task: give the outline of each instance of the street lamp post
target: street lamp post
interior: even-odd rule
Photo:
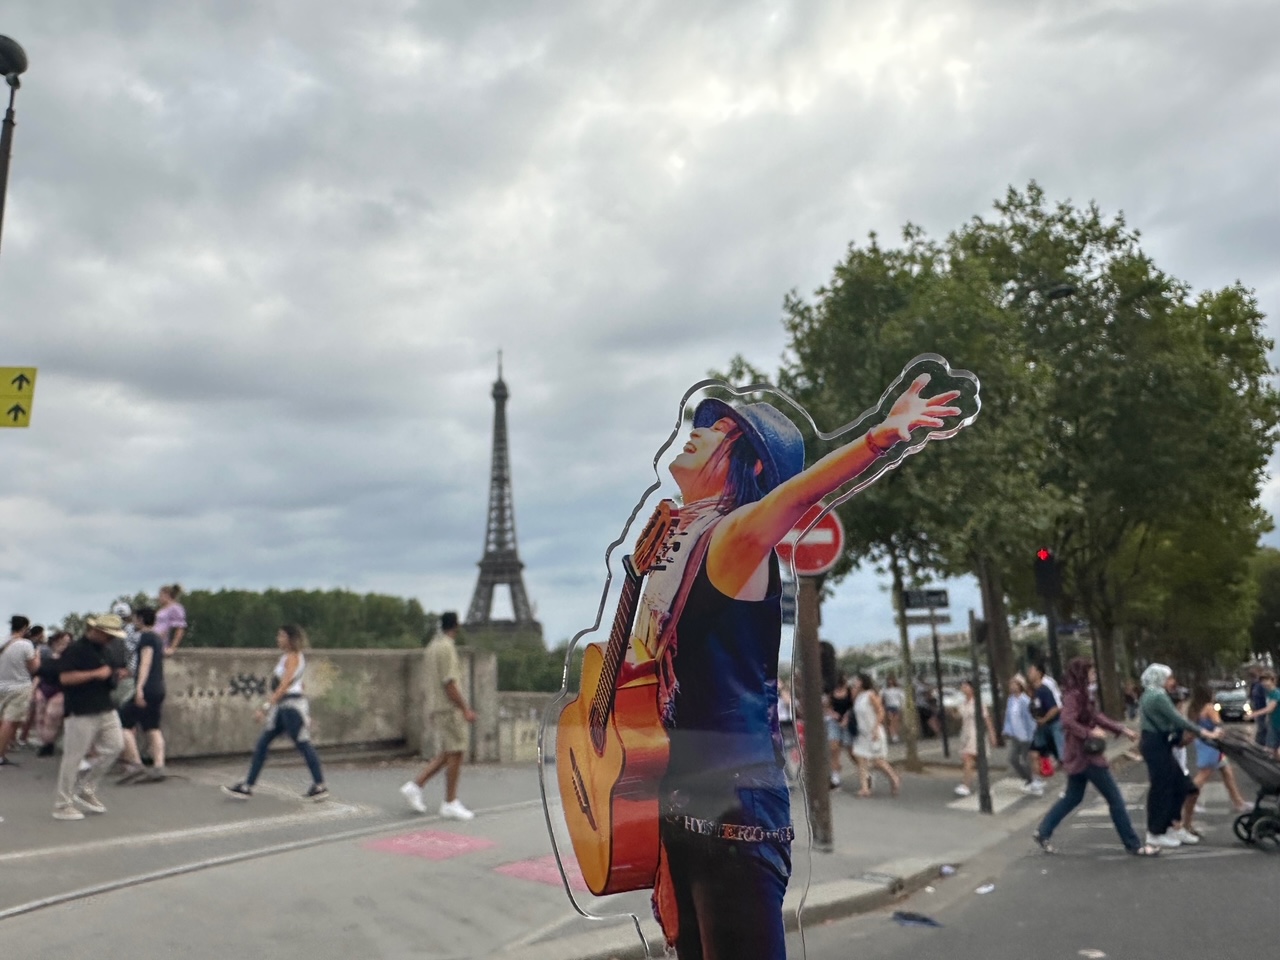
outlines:
[[[14,98],[20,85],[20,75],[24,73],[28,66],[28,61],[24,50],[17,42],[6,36],[0,35],[0,75],[3,75],[9,88],[8,105],[0,132],[0,235],[2,233],[13,133],[15,125]]]

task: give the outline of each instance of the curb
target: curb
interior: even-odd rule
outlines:
[[[810,885],[802,904],[790,896],[784,904],[784,925],[789,932],[800,928],[801,911],[805,927],[875,911],[911,895],[939,877],[942,864],[916,858],[887,863],[859,877]],[[655,923],[646,918],[641,925],[655,952],[650,952],[637,934],[634,924],[613,924],[599,931],[523,946],[518,953],[521,960],[639,960],[662,956],[662,940]],[[497,951],[490,958],[514,958],[514,951]]]

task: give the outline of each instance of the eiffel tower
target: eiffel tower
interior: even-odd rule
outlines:
[[[542,641],[541,625],[535,620],[522,577],[523,564],[518,557],[511,486],[506,417],[506,403],[510,394],[502,376],[502,361],[499,353],[498,376],[491,393],[495,405],[489,501],[484,554],[479,563],[479,576],[465,622],[468,640],[478,646],[490,647],[510,645],[514,641],[536,639],[540,646]],[[514,620],[493,620],[492,615],[494,589],[501,586],[509,587]]]

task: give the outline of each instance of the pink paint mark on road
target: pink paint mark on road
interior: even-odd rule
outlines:
[[[506,864],[495,868],[495,872],[519,879],[559,886],[564,883],[554,855],[548,855],[543,857]],[[570,887],[576,891],[588,892],[588,888],[575,861],[568,861],[566,867]]]
[[[366,842],[362,845],[367,849],[412,856],[434,861],[449,859],[497,846],[496,842],[486,838],[463,835],[444,831],[426,830]]]

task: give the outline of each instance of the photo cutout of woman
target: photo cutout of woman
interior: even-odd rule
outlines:
[[[651,890],[651,906],[665,942],[681,960],[780,960],[786,956],[783,901],[792,873],[792,846],[796,840],[778,716],[778,664],[782,635],[782,572],[775,548],[816,503],[832,509],[933,440],[950,438],[975,420],[980,408],[978,380],[934,354],[914,358],[868,411],[832,433],[823,433],[801,407],[767,384],[736,389],[714,380],[696,384],[682,400],[680,424],[653,461],[664,464],[675,489],[667,489],[621,567],[622,583],[605,639],[587,642],[600,623],[576,636],[568,656],[582,652],[582,669],[547,712],[543,732],[555,724],[555,775],[561,809],[546,809],[554,847],[576,908],[586,916],[617,915],[626,891]],[[830,452],[808,463],[804,433],[823,441]],[[633,515],[637,517],[663,482],[661,474]],[[595,900],[575,891],[578,872]],[[682,439],[673,459],[663,455]]]

